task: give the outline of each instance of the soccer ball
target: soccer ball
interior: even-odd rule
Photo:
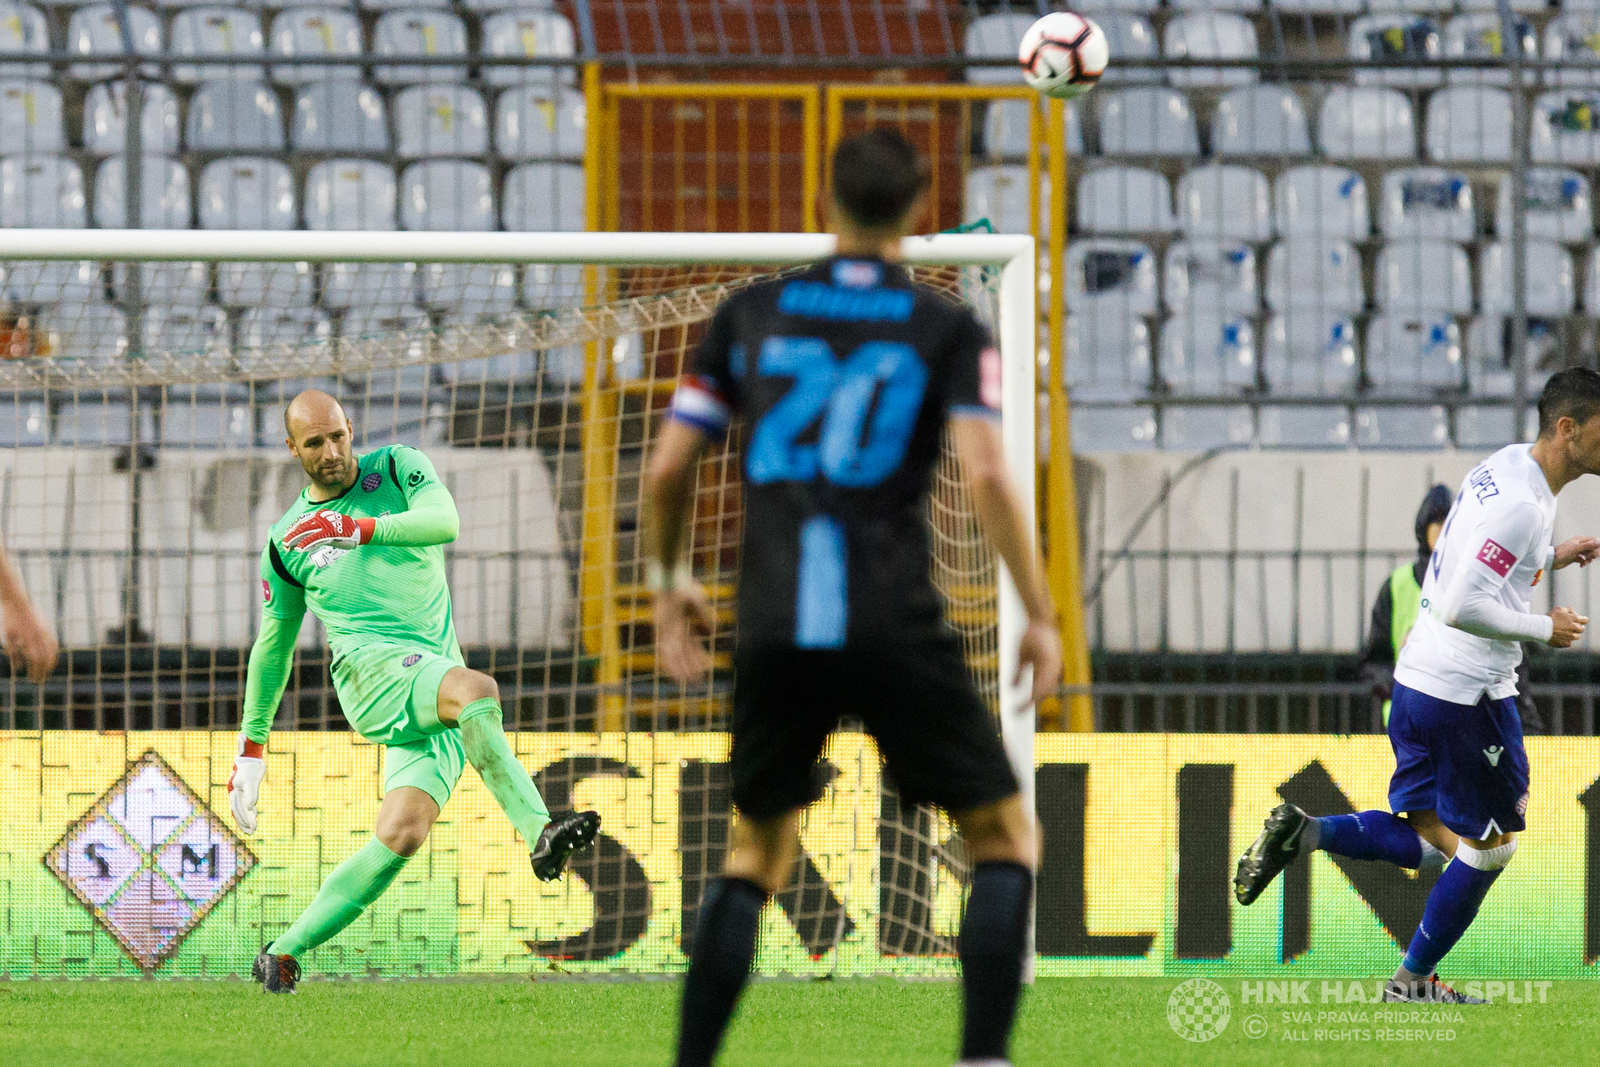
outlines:
[[[1090,90],[1104,71],[1109,59],[1109,45],[1103,30],[1092,20],[1072,12],[1054,12],[1039,18],[1024,34],[1019,49],[1019,59],[1028,85],[1045,95],[1058,98],[1073,98]]]

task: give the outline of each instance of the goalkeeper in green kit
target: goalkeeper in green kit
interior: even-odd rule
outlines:
[[[241,735],[229,790],[234,819],[247,835],[256,830],[256,806],[265,770],[263,747],[286,684],[304,612],[309,607],[325,626],[333,655],[331,671],[343,711],[354,730],[384,748],[385,791],[372,838],[329,876],[306,911],[255,959],[254,974],[268,992],[293,992],[300,975],[298,956],[336,936],[380,896],[423,843],[468,761],[531,849],[533,872],[546,882],[560,877],[569,855],[593,842],[601,819],[592,811],[551,817],[531,779],[506,742],[496,681],[465,666],[454,633],[442,546],[456,539],[460,521],[452,498],[422,451],[391,445],[356,458],[351,449],[352,427],[340,403],[328,394],[312,390],[299,394],[284,413],[289,447],[312,481],[272,530],[261,558],[262,626],[250,656]]]

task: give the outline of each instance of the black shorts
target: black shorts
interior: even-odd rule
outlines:
[[[807,806],[821,797],[822,778],[817,770],[826,739],[844,715],[860,719],[875,741],[903,801],[934,804],[950,812],[961,812],[1008,798],[1020,791],[991,713],[976,693],[966,667],[959,639],[952,636],[898,646],[821,650],[774,647],[741,649],[736,652],[731,761],[732,800],[743,814],[768,819]]]

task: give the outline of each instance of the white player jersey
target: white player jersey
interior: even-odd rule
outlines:
[[[1547,640],[1552,632],[1549,617],[1530,614],[1531,593],[1551,563],[1556,498],[1527,444],[1515,444],[1498,451],[1474,468],[1463,482],[1426,567],[1419,616],[1399,655],[1394,675],[1395,682],[1442,700],[1473,706],[1486,692],[1491,700],[1516,695],[1515,671],[1521,659],[1520,639]],[[1468,629],[1498,633],[1500,637],[1478,636]],[[1486,625],[1486,615],[1498,625]]]

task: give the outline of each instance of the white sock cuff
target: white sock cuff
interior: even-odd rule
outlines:
[[[1516,849],[1516,840],[1514,839],[1493,849],[1480,850],[1463,841],[1458,844],[1455,858],[1469,866],[1485,871],[1499,871],[1508,865]]]
[[[1418,869],[1426,869],[1443,868],[1449,859],[1441,850],[1425,839],[1421,839],[1421,858]]]

